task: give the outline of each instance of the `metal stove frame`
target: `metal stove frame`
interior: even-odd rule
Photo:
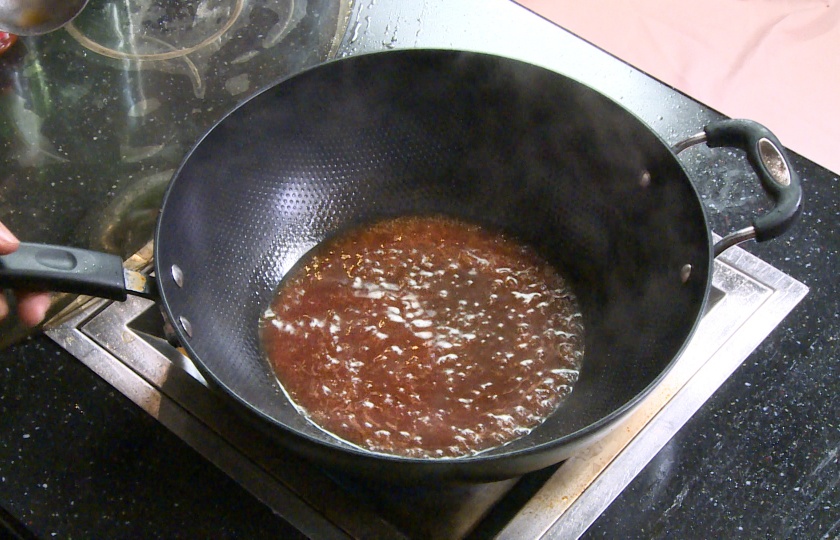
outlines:
[[[123,303],[80,297],[49,323],[45,333],[113,386],[307,536],[318,537],[435,537],[463,538],[500,505],[517,484],[517,479],[482,485],[426,488],[395,493],[389,486],[358,485],[335,476],[286,451],[245,421],[226,396],[209,386],[186,356],[162,338],[132,324],[155,304],[150,301],[134,297]],[[608,436],[560,465],[525,503],[514,509],[513,517],[501,525],[497,538],[575,538],[580,536],[658,452],[809,291],[806,286],[736,246],[715,259],[712,300],[692,339],[669,374]],[[132,269],[148,268],[152,252],[150,244],[125,264]]]

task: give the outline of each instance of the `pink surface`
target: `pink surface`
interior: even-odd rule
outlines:
[[[840,172],[840,0],[706,0],[702,2],[676,2],[668,0],[517,0],[521,4],[649,74],[729,116],[756,120],[771,129],[787,147],[835,172]]]

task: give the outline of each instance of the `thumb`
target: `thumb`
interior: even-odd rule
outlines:
[[[10,230],[0,221],[0,255],[8,254],[14,252],[18,247],[20,242]]]

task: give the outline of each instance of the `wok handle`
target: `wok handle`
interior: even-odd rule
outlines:
[[[126,300],[127,294],[122,259],[115,255],[80,249],[44,244],[27,243],[22,242],[17,250],[11,254],[0,257],[0,288],[31,290],[45,290],[81,294],[117,300]]]
[[[745,151],[749,162],[758,176],[765,191],[775,203],[775,207],[768,213],[753,219],[751,227],[732,233],[721,240],[715,245],[715,257],[731,246],[752,238],[761,242],[780,236],[795,222],[801,211],[802,195],[799,177],[793,169],[782,145],[774,134],[761,124],[750,120],[736,119],[727,119],[710,124],[704,128],[704,132],[673,147],[678,152],[694,144],[705,141],[709,147],[734,147]]]

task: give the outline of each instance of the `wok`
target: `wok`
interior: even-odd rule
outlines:
[[[321,464],[355,474],[408,481],[493,480],[520,475],[558,462],[602,436],[665,375],[693,332],[707,302],[714,253],[745,239],[766,240],[783,232],[798,215],[801,197],[799,182],[775,137],[759,124],[734,120],[713,124],[681,147],[705,140],[710,146],[731,145],[745,150],[763,185],[776,202],[774,209],[714,247],[700,197],[672,149],[633,114],[587,86],[549,70],[502,57],[460,51],[414,50],[374,53],[330,62],[278,83],[234,110],[199,141],[174,175],[163,202],[155,237],[155,269],[159,299],[183,346],[207,379],[238,402],[247,416],[286,445]],[[376,454],[342,443],[311,424],[289,403],[261,352],[257,322],[285,274],[306,251],[337,231],[369,221],[405,214],[443,214],[501,229],[538,249],[573,285],[585,319],[585,356],[578,383],[556,412],[531,433],[508,444],[471,457],[425,460]],[[25,245],[18,254],[2,258],[3,286],[47,287],[117,298],[127,295],[119,259],[61,247]]]

